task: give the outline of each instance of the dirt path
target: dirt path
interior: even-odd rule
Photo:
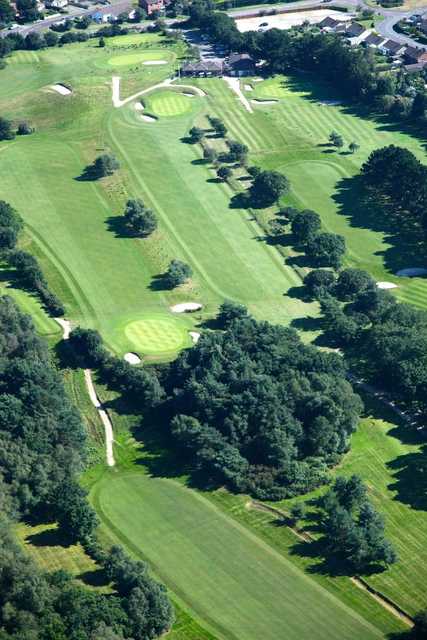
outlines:
[[[251,105],[241,90],[240,86],[240,82],[239,78],[230,77],[224,76],[223,78],[226,83],[230,88],[237,96],[239,100],[243,105],[248,112],[253,113],[253,110]]]
[[[385,596],[371,587],[364,579],[357,576],[354,576],[349,578],[356,586],[366,592],[393,615],[401,620],[410,627],[414,627],[414,621],[410,616],[397,605],[390,600]],[[262,503],[255,500],[249,500],[246,506],[260,511],[270,513],[279,517],[285,522],[290,521],[290,514],[280,509]],[[309,532],[297,529],[288,522],[286,525],[291,532],[299,539],[310,544],[314,539]]]
[[[92,403],[97,410],[103,424],[105,433],[107,465],[113,467],[115,463],[113,452],[113,445],[114,437],[112,424],[107,412],[103,409],[95,390],[92,379],[91,372],[89,369],[84,369],[84,376],[88,394]],[[71,322],[63,318],[55,318],[56,322],[63,328],[63,339],[68,341],[71,330]]]
[[[123,100],[120,99],[120,77],[116,76],[112,76],[112,100],[114,108],[119,108],[131,102],[140,96],[155,90],[163,88],[174,87],[191,90],[201,97],[207,96],[205,92],[199,88],[191,85],[181,84],[173,84],[175,79],[173,78],[168,78],[162,82],[140,91]]]

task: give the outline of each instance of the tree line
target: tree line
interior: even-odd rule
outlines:
[[[46,279],[36,258],[31,254],[23,250],[16,248],[20,233],[23,228],[23,222],[21,218],[14,208],[4,201],[0,201],[0,252],[2,256],[9,264],[15,268],[19,279],[23,287],[37,292],[42,302],[45,306],[48,312],[53,316],[60,316],[64,314],[65,310],[59,298],[50,290]]]

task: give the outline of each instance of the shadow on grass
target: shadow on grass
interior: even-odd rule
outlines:
[[[394,480],[388,487],[391,491],[397,492],[394,499],[416,510],[427,510],[427,445],[424,445],[420,451],[401,455],[386,464],[393,476]]]
[[[35,534],[30,534],[26,539],[30,544],[36,547],[48,547],[54,546],[67,548],[73,545],[72,544],[65,534],[64,534],[58,529],[54,528],[50,528]]]
[[[106,219],[106,223],[107,227],[110,232],[114,233],[115,237],[120,238],[131,238],[136,237],[134,234],[130,233],[126,225],[124,215],[118,215],[116,216],[111,216]]]
[[[372,196],[365,189],[361,175],[350,178],[343,178],[338,182],[337,189],[332,199],[337,203],[340,213],[345,216],[351,226],[360,229],[368,229],[383,234],[384,249],[375,254],[383,257],[385,268],[394,274],[400,269],[407,267],[425,266],[425,245],[420,229],[408,219],[403,215],[397,216],[392,207],[380,206]]]
[[[105,571],[101,568],[87,571],[77,575],[76,578],[82,581],[88,586],[98,588],[108,586],[109,582],[106,575],[105,576]]]

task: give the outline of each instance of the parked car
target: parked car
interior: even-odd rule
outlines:
[[[263,22],[259,24],[259,27],[264,27],[268,26],[268,22]]]

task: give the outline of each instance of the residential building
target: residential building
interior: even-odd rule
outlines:
[[[403,54],[406,48],[406,45],[399,43],[389,39],[387,40],[381,45],[378,48],[381,52],[385,54],[393,57],[397,57]]]
[[[381,36],[371,32],[363,41],[363,44],[371,48],[378,48],[383,44],[385,43],[387,39]]]
[[[404,53],[405,62],[410,65],[413,64],[423,63],[427,63],[427,52],[423,49],[410,46],[407,46]]]
[[[57,9],[61,9],[65,8],[68,4],[68,0],[46,0],[45,5],[49,8]]]
[[[160,12],[164,11],[166,4],[165,0],[141,0],[140,5],[146,12],[148,16],[149,16],[155,12]]]

